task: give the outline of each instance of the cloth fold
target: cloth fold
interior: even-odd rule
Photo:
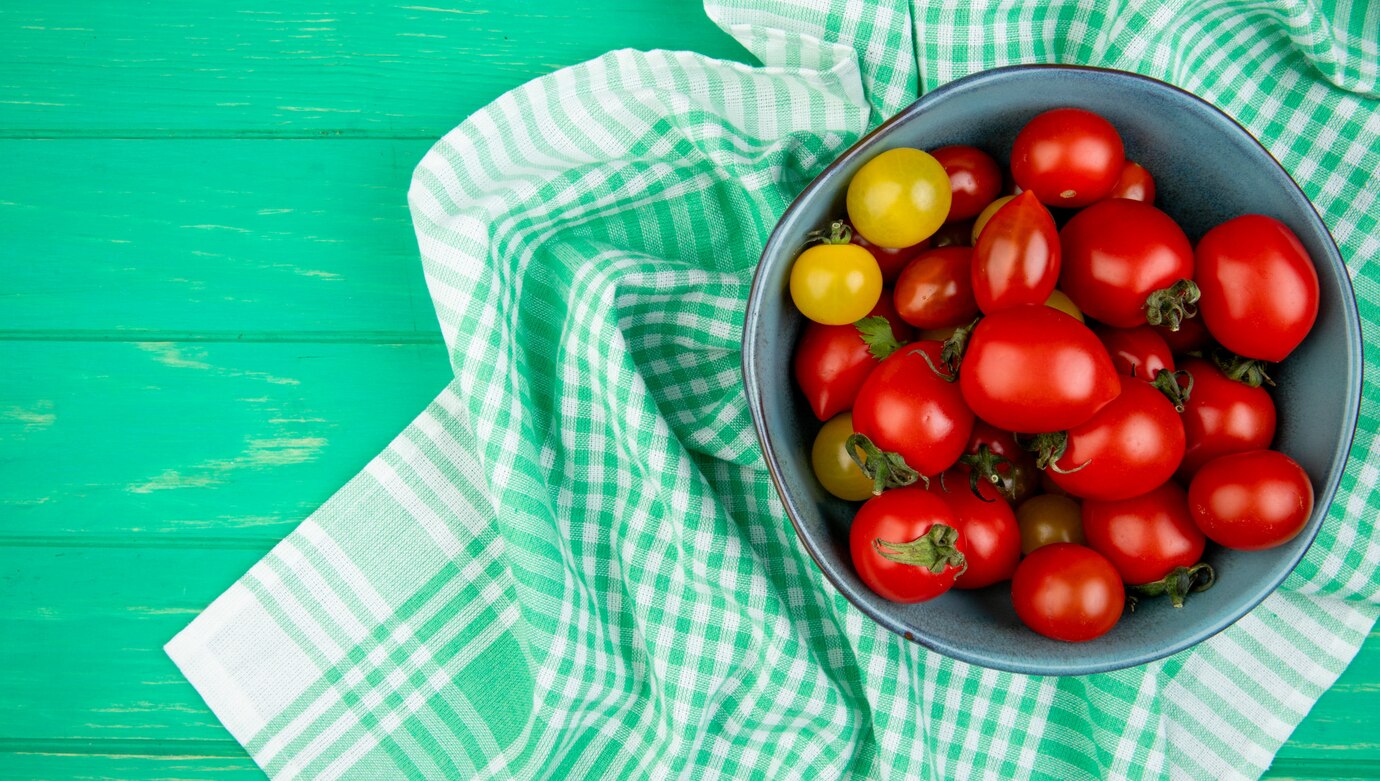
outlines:
[[[166,649],[225,725],[272,778],[485,778],[1254,778],[1361,645],[1380,608],[1377,442],[1380,394],[1368,366],[1360,426],[1340,492],[1317,543],[1285,586],[1239,623],[1196,648],[1140,668],[1081,678],[1041,678],[995,672],[940,657],[880,629],[835,593],[802,550],[767,479],[744,402],[738,356],[744,302],[761,245],[787,203],[828,161],[925,90],[979,69],[1023,62],[1080,62],[1138,71],[1195,91],[1244,123],[1294,175],[1329,223],[1355,280],[1368,350],[1380,337],[1375,174],[1380,171],[1379,6],[1341,2],[1060,2],[1043,6],[962,2],[710,0],[706,12],[765,64],[757,68],[680,52],[617,51],[541,78],[503,96],[442,138],[417,167],[409,197],[426,274],[455,378],[390,446],[173,640]]]

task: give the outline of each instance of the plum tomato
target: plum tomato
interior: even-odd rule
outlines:
[[[848,449],[847,440],[854,434],[851,413],[842,413],[823,424],[813,443],[811,458],[813,470],[821,485],[832,495],[848,501],[862,501],[872,496],[873,481],[865,475]],[[857,458],[866,460],[860,451]]]
[[[1274,438],[1277,420],[1276,408],[1270,394],[1263,387],[1253,387],[1230,379],[1207,359],[1193,358],[1181,364],[1180,368],[1192,376],[1193,386],[1182,414],[1186,443],[1184,458],[1177,472],[1178,479],[1187,483],[1204,464],[1227,454],[1267,448]]]
[[[1200,562],[1207,541],[1190,515],[1186,491],[1170,480],[1157,488],[1137,496],[1115,501],[1086,500],[1082,507],[1082,524],[1089,546],[1103,555],[1111,562],[1127,585],[1141,585],[1163,580],[1178,568],[1188,568]],[[1184,595],[1171,593],[1171,597],[1181,604]]]
[[[1041,113],[1024,126],[1015,139],[1011,156],[1011,169],[1015,182],[1022,190],[1031,191],[1045,205],[1075,208],[1085,206],[1108,196],[1118,182],[1125,160],[1123,142],[1116,130],[1106,119],[1089,111],[1073,108],[1058,108]]]
[[[1289,457],[1276,451],[1254,450],[1224,456],[1208,463],[1197,472],[1189,486],[1188,501],[1194,521],[1207,537],[1226,547],[1241,550],[1261,550],[1279,546],[1295,538],[1303,529],[1312,513],[1314,497],[1311,481],[1303,469]]]
[[[896,285],[894,296],[896,310],[906,323],[921,329],[939,328],[964,324],[972,320],[978,313],[978,307],[973,295],[971,267],[972,261],[972,249],[967,247],[949,247],[927,251],[915,258],[901,273]]]
[[[1113,198],[1122,198],[1139,201],[1149,204],[1153,204],[1156,193],[1155,181],[1150,173],[1143,167],[1131,161],[1126,161],[1116,183],[1108,197]]]
[[[1183,230],[1167,214],[1145,203],[1124,199],[1100,201],[1074,215],[1059,233],[1064,255],[1059,286],[1092,319],[1121,329],[1149,323],[1167,322],[1173,327],[1191,311],[1194,250]]]
[[[851,556],[856,570],[864,583],[881,597],[899,603],[925,602],[947,592],[966,567],[965,544],[957,529],[954,514],[947,503],[937,495],[919,487],[911,486],[886,492],[865,502],[855,516],[849,534]]]
[[[957,580],[955,587],[959,589],[978,589],[1009,579],[1013,574],[1021,555],[1021,536],[1014,513],[990,483],[977,481],[976,494],[966,469],[961,466],[944,474],[945,480],[931,481],[929,488],[943,497],[954,514],[955,525],[964,544],[967,569]]]
[[[1065,642],[1085,642],[1106,634],[1120,619],[1125,601],[1124,586],[1115,568],[1105,557],[1088,547],[1069,543],[1054,543],[1036,549],[1019,564],[1012,581],[1012,597],[1016,614],[1025,625],[1039,634]]]
[[[984,228],[973,250],[972,267],[972,286],[978,307],[986,314],[1021,304],[1043,304],[1053,291],[1060,278],[1061,251],[1058,231],[1051,213],[1030,193],[1026,192],[1017,196],[993,215]]]
[[[827,325],[811,322],[805,326],[793,359],[793,368],[796,381],[816,417],[823,422],[851,407],[866,378],[879,363],[855,323],[844,325]],[[903,341],[911,336],[911,328],[899,318],[888,290],[884,292],[868,317],[884,317],[890,325],[895,339]]]
[[[918,149],[896,148],[881,153],[864,164],[852,178],[847,189],[846,206],[849,219],[854,229],[870,242],[885,247],[911,247],[930,237],[947,219],[952,199],[948,175],[941,164],[929,154]]]
[[[986,206],[975,220],[972,228],[971,237],[971,243],[975,246],[982,231],[991,219],[998,211],[1015,198],[1015,195],[1007,195],[996,199]]]
[[[1079,502],[1071,497],[1055,494],[1041,494],[1028,499],[1018,506],[1016,512],[1022,540],[1022,553],[1027,555],[1039,548],[1049,544],[1062,542],[1084,544],[1085,539]]]
[[[976,217],[982,209],[999,195],[1003,182],[1002,170],[990,155],[972,146],[952,145],[932,150],[931,155],[943,166],[949,177],[952,200],[947,222],[954,222]]]
[[[1119,374],[1149,381],[1153,380],[1161,370],[1175,372],[1175,365],[1170,348],[1157,327],[1142,325],[1129,329],[1101,326],[1094,329],[1110,355],[1114,366]]]

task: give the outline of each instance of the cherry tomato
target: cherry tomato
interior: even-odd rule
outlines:
[[[815,475],[826,490],[838,498],[850,501],[862,501],[872,496],[873,481],[864,474],[848,452],[846,442],[854,433],[851,414],[843,413],[826,422],[816,437],[812,449],[812,464]]]
[[[866,239],[859,233],[855,229],[852,233],[851,242],[868,250],[877,261],[885,284],[893,284],[907,264],[930,247],[931,242],[927,240],[912,246],[903,248],[888,248],[874,244]]]
[[[1014,572],[1021,556],[1021,536],[1014,513],[989,482],[977,482],[979,495],[972,492],[970,478],[964,468],[945,473],[945,481],[931,481],[930,490],[940,494],[953,512],[956,527],[963,542],[967,568],[954,585],[960,589],[978,589],[1009,579]]]
[[[1001,430],[982,420],[976,420],[964,454],[960,459],[960,464],[966,466],[969,474],[977,477],[978,481],[992,485],[1003,498],[1012,503],[1022,502],[1035,493],[1038,487],[1038,470],[1033,456],[1017,444],[1012,433]]]
[[[990,218],[974,247],[972,265],[972,286],[978,306],[985,314],[1022,304],[1043,304],[1053,291],[1060,275],[1060,248],[1059,235],[1052,216],[1031,193],[1025,192],[1017,196]]]
[[[1080,505],[1077,501],[1067,496],[1054,494],[1044,494],[1032,497],[1018,506],[1016,512],[1022,540],[1022,553],[1027,554],[1046,545],[1059,542],[1085,544]]]
[[[1056,288],[1044,302],[1045,306],[1051,307],[1067,314],[1073,317],[1080,322],[1085,322],[1085,318],[1081,311],[1066,294]]]
[[[1167,215],[1150,205],[1126,199],[1114,199],[1095,203],[1072,217],[1060,233],[1064,254],[1060,286],[1089,317],[1115,327],[1130,328],[1147,322],[1147,298],[1156,293],[1155,307],[1183,306],[1182,297],[1160,292],[1183,280],[1192,278],[1194,273],[1193,249],[1182,229]]]
[[[958,246],[971,247],[974,224],[974,220],[964,220],[953,222],[947,222],[930,238],[930,247],[935,248],[940,248]]]
[[[1281,361],[1305,338],[1315,321],[1319,305],[1319,282],[1314,265],[1298,238],[1283,222],[1261,215],[1243,215],[1220,225],[1205,234],[1197,246],[1197,282],[1201,291],[1200,310],[1209,332],[1227,349],[1245,357],[1269,361]]]
[[[1207,537],[1226,547],[1241,550],[1261,550],[1275,547],[1290,541],[1302,531],[1312,513],[1314,494],[1309,477],[1296,462],[1278,451],[1255,450],[1221,457],[1208,463],[1195,475],[1189,488],[1188,501],[1195,522]]]
[[[943,167],[948,174],[952,195],[952,201],[947,221],[953,222],[972,218],[981,212],[983,208],[999,195],[1003,180],[1002,172],[995,160],[983,151],[971,146],[953,145],[933,150],[931,154]]]
[[[798,256],[792,268],[789,285],[793,301],[804,316],[812,321],[828,325],[843,325],[852,323],[865,316],[878,303],[882,290],[881,272],[873,255],[858,245],[828,242],[809,247]]]
[[[1054,482],[1075,496],[1091,499],[1118,500],[1142,494],[1169,480],[1179,465],[1185,450],[1184,427],[1172,403],[1158,390],[1146,383],[1125,382],[1118,397],[1100,409],[1091,419],[1067,430],[1065,449],[1047,471]]]
[[[1201,352],[1211,347],[1212,339],[1200,315],[1192,318],[1183,319],[1178,330],[1174,330],[1162,325],[1153,327],[1165,341],[1174,355],[1182,355],[1188,353]]]
[[[1228,378],[1208,360],[1194,358],[1184,362],[1181,367],[1193,377],[1193,386],[1182,415],[1186,438],[1186,449],[1177,477],[1186,484],[1204,464],[1227,454],[1267,448],[1275,436],[1277,418],[1275,405],[1269,393],[1262,387],[1254,388]]]
[[[969,408],[981,418],[1004,430],[1031,433],[1063,430],[1085,422],[1120,393],[1120,383],[1106,350],[1088,328],[1064,313],[1039,303],[1001,310],[981,319],[974,329],[961,364],[958,383]]]
[[[982,231],[991,219],[998,211],[1015,198],[1015,195],[1007,195],[996,199],[986,206],[975,220],[972,230],[971,237],[971,243],[975,246]]]
[[[964,541],[956,529],[954,514],[943,499],[919,487],[908,487],[889,491],[866,501],[854,518],[849,535],[852,560],[860,577],[866,585],[881,597],[895,602],[911,603],[929,600],[949,590],[966,566]]]
[[[1124,607],[1124,587],[1113,565],[1103,556],[1090,548],[1068,543],[1055,543],[1038,548],[1020,563],[1013,578],[1012,595],[1016,614],[1025,625],[1041,635],[1068,642],[1081,642],[1094,639],[1108,632],[1120,618]]]
[[[925,252],[911,262],[901,274],[897,282],[894,295],[896,308],[903,320],[913,326],[924,329],[952,326],[970,322],[979,312],[973,293],[971,278],[972,249],[965,247],[950,247]]]
[[[1012,149],[1011,168],[1016,184],[1024,190],[1033,191],[1043,204],[1065,207],[1083,207],[1108,196],[1118,181],[1124,164],[1124,147],[1119,134],[1107,120],[1091,112],[1072,107],[1047,111],[1035,117],[1018,134]]]
[[[1139,201],[1149,204],[1153,204],[1156,192],[1155,182],[1152,176],[1145,168],[1131,161],[1126,161],[1116,183],[1108,197],[1113,198],[1122,198]]]
[[[840,412],[850,409],[865,379],[879,363],[870,351],[855,324],[839,325],[826,325],[810,322],[805,327],[796,349],[793,365],[795,379],[816,417],[822,421],[831,419]],[[880,316],[887,319],[897,340],[905,341],[911,337],[911,328],[898,317],[889,291],[885,291],[868,316]]]
[[[956,384],[942,379],[931,366],[942,367],[940,342],[923,341],[910,344],[889,356],[868,377],[858,395],[853,410],[854,428],[882,451],[899,453],[909,467],[924,475],[937,475],[952,466],[963,453],[974,424],[974,415],[965,404]]]
[[[1169,347],[1158,328],[1146,324],[1128,329],[1106,327],[1098,327],[1095,331],[1106,348],[1118,373],[1127,376],[1152,381],[1161,370],[1175,371],[1175,364]]]
[[[1161,580],[1177,567],[1190,567],[1200,561],[1207,541],[1190,516],[1185,489],[1171,481],[1147,493],[1117,501],[1086,500],[1082,506],[1083,528],[1090,546],[1109,560],[1127,585],[1141,585]]]
[[[910,247],[928,238],[943,224],[950,210],[951,194],[948,175],[941,164],[926,152],[908,148],[898,148],[882,152],[862,166],[849,183],[846,198],[847,213],[855,230],[872,243],[886,247]]]

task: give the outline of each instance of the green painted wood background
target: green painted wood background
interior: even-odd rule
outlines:
[[[245,779],[263,778],[160,650],[165,641],[387,443],[444,384],[447,369],[404,204],[409,172],[432,141],[473,110],[527,79],[618,47],[687,49],[743,61],[749,55],[707,21],[695,0],[412,0],[413,4],[323,0],[253,0],[232,11],[215,3],[4,0],[0,13],[0,779]],[[1378,632],[1279,754],[1272,777],[1380,777],[1380,636]]]

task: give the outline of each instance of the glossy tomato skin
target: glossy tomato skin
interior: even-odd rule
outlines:
[[[1013,510],[992,485],[984,481],[978,483],[981,498],[972,492],[967,470],[961,467],[946,473],[944,481],[931,481],[930,490],[940,493],[953,512],[956,526],[964,543],[967,570],[958,577],[955,588],[968,590],[981,588],[1009,579],[1014,572],[1021,556],[1021,534]]]
[[[946,563],[941,572],[935,573],[924,567],[888,559],[877,550],[896,550],[885,543],[904,544],[919,539],[937,525],[955,528],[954,513],[942,498],[919,487],[912,486],[890,490],[867,501],[854,517],[849,536],[852,559],[856,570],[865,584],[881,597],[898,603],[915,603],[935,598],[952,588],[963,567],[962,563]],[[967,549],[961,533],[952,546],[961,553]]]
[[[1057,227],[1048,210],[1029,191],[1018,195],[994,214],[983,228],[974,247],[972,263],[972,287],[978,307],[986,314],[1021,304],[1043,304],[1049,297],[1060,279],[1061,249]]]
[[[947,247],[927,251],[915,258],[900,274],[894,293],[895,307],[902,319],[912,326],[923,329],[931,329],[966,324],[979,313],[972,289],[972,249],[968,247]]]
[[[828,325],[843,325],[852,323],[865,316],[876,304],[882,292],[881,274],[874,257],[861,247],[845,243],[823,243],[808,247],[794,261],[789,280],[789,289],[797,309],[809,320]]]
[[[1116,184],[1107,197],[1112,198],[1122,198],[1139,201],[1149,204],[1153,204],[1156,193],[1155,182],[1152,175],[1143,166],[1126,160]]]
[[[1206,462],[1228,454],[1269,447],[1274,437],[1277,420],[1276,408],[1270,394],[1262,387],[1253,388],[1228,378],[1209,361],[1196,357],[1182,363],[1181,368],[1193,377],[1194,384],[1182,414],[1187,447],[1177,477],[1186,484]]]
[[[1047,473],[1056,484],[1073,495],[1087,499],[1114,500],[1126,499],[1149,491],[1169,480],[1178,468],[1185,450],[1184,427],[1172,403],[1158,390],[1146,382],[1123,382],[1120,395],[1102,408],[1089,420],[1068,430],[1066,450]]]
[[[1266,450],[1255,450],[1221,457],[1203,466],[1194,477],[1188,492],[1188,500],[1193,519],[1207,537],[1226,547],[1241,550],[1261,550],[1276,547],[1290,541],[1302,531],[1312,513],[1314,497],[1311,481],[1300,466],[1282,453]]]
[[[962,462],[980,456],[983,446],[990,454],[1006,459],[1006,463],[996,463],[995,472],[1002,484],[995,486],[998,493],[1009,502],[1019,504],[1035,494],[1038,489],[1039,472],[1033,455],[1018,445],[1012,433],[1000,429],[982,420],[976,420]],[[984,481],[980,473],[980,481],[990,483],[990,473]]]
[[[1153,326],[1156,332],[1163,338],[1170,348],[1173,354],[1180,355],[1195,352],[1202,354],[1212,346],[1213,340],[1205,325],[1201,316],[1196,316],[1182,321],[1178,330],[1172,330],[1166,326]]]
[[[1045,205],[1075,208],[1085,206],[1108,196],[1120,177],[1125,160],[1123,143],[1115,128],[1102,117],[1083,109],[1062,108],[1047,111],[1035,117],[1020,131],[1014,143],[1011,156],[1011,170],[1016,183],[1022,190],[1032,191]]]
[[[1083,529],[1089,545],[1109,560],[1127,585],[1141,585],[1161,580],[1177,567],[1190,567],[1201,560],[1207,540],[1190,515],[1186,491],[1176,483],[1171,481],[1147,493],[1117,501],[1085,500],[1082,509]]]
[[[1148,204],[1126,199],[1111,199],[1094,204],[1075,215],[1059,233],[1064,255],[1059,285],[1089,317],[1114,327],[1129,328],[1146,323],[1146,299],[1152,293],[1194,276],[1194,253],[1185,233],[1168,215]]]
[[[952,198],[948,222],[960,221],[974,217],[988,204],[1000,195],[1003,179],[1000,167],[990,155],[972,146],[952,145],[932,150],[931,155],[942,165],[949,176]]]
[[[1069,315],[1042,304],[1031,304],[998,311],[982,319],[974,329],[960,367],[958,384],[969,407],[979,417],[1004,430],[1026,433],[1061,431],[1085,422],[1121,392],[1121,383],[1106,351],[1092,331]]]
[[[842,412],[850,409],[863,383],[880,362],[870,353],[855,324],[833,326],[807,322],[797,346],[793,362],[795,379],[816,417],[823,422]],[[885,317],[892,325],[893,332],[898,340],[910,339],[911,329],[897,314],[889,291],[885,291],[869,315]]]
[[[1115,568],[1105,557],[1090,548],[1070,543],[1054,543],[1037,548],[1019,564],[1012,581],[1012,598],[1017,615],[1026,626],[1039,634],[1066,642],[1085,642],[1106,634],[1121,617],[1125,601],[1124,586]]]
[[[1171,349],[1157,328],[1146,324],[1133,328],[1125,329],[1102,326],[1094,330],[1106,348],[1118,373],[1122,375],[1150,381],[1162,370],[1176,371]]]
[[[1027,555],[1043,546],[1060,542],[1085,544],[1086,540],[1082,524],[1081,509],[1078,501],[1068,496],[1050,493],[1031,497],[1018,507],[1016,513],[1022,539],[1022,553]]]
[[[850,413],[843,413],[826,422],[817,434],[811,450],[812,468],[817,479],[830,494],[848,501],[862,501],[872,496],[873,480],[865,475],[849,453],[847,440],[854,432]],[[861,456],[861,451],[855,451]]]
[[[943,224],[949,213],[951,194],[948,175],[940,164],[928,153],[913,148],[895,148],[880,153],[863,165],[850,180],[846,195],[846,205],[849,221],[857,232],[874,244],[890,247],[909,247],[927,239]]]
[[[923,475],[934,476],[951,467],[963,453],[974,424],[974,415],[965,403],[956,383],[950,383],[936,375],[930,366],[942,367],[940,356],[942,344],[936,341],[919,341],[899,349],[880,364],[864,382],[853,407],[853,422],[856,432],[867,436],[880,450],[899,453],[910,467]]]
[[[906,266],[916,257],[929,248],[930,243],[928,239],[917,244],[903,248],[888,248],[873,244],[859,233],[853,230],[850,242],[868,250],[876,260],[882,275],[883,283],[887,285],[893,284]]]
[[[1197,280],[1201,293],[1199,308],[1209,332],[1225,347],[1238,355],[1268,361],[1282,361],[1306,336],[1318,316],[1319,284],[1314,264],[1296,235],[1280,221],[1261,215],[1244,215],[1217,226],[1204,235],[1197,246]]]

